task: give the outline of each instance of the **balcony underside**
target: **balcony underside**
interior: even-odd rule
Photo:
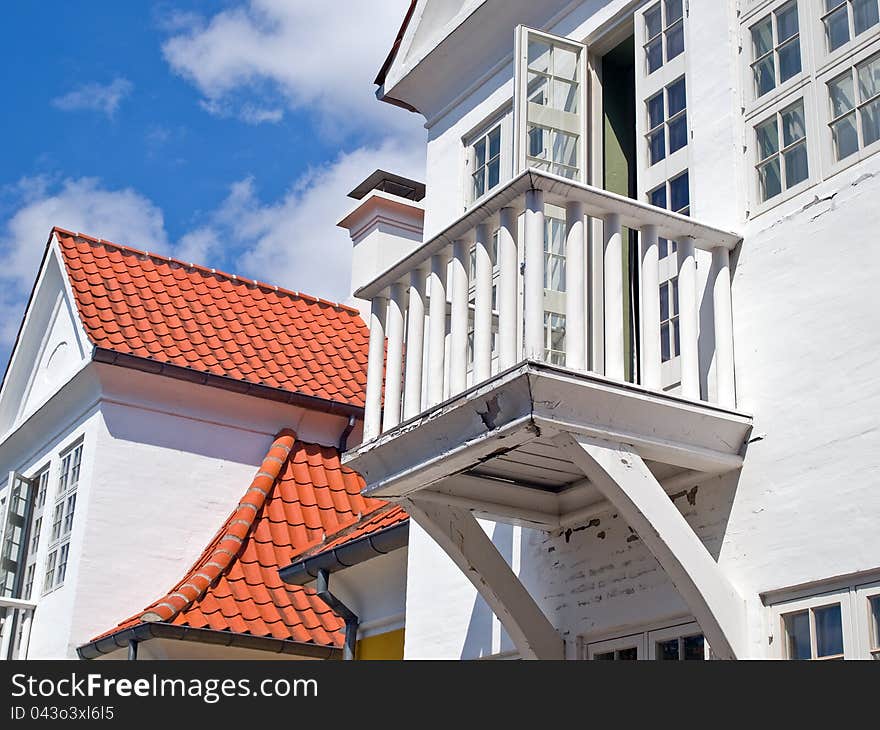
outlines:
[[[365,477],[367,495],[392,500],[409,498],[467,509],[480,516],[548,529],[578,525],[609,506],[601,492],[570,457],[571,437],[624,446],[640,456],[668,494],[689,488],[706,477],[740,468],[751,427],[751,417],[711,405],[691,401],[599,377],[528,360],[405,422],[344,455],[344,462]]]

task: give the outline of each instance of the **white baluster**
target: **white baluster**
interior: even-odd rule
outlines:
[[[616,214],[610,214],[604,217],[604,325],[605,375],[610,378],[621,381],[625,379],[623,292],[622,234],[620,216]]]
[[[422,393],[422,377],[424,362],[425,286],[425,272],[421,267],[411,271],[408,297],[405,379],[403,412],[405,420],[413,417],[422,411],[421,397]]]
[[[385,385],[385,397],[383,427],[383,432],[393,428],[400,422],[400,415],[402,384],[404,320],[404,306],[406,290],[402,283],[395,283],[391,288],[391,292],[386,323],[387,339],[387,355]]]
[[[657,226],[649,225],[642,228],[640,233],[641,261],[641,383],[646,388],[657,390],[661,389],[661,319],[659,295],[659,249]]]
[[[448,254],[444,252],[432,256],[429,279],[430,287],[428,344],[427,352],[428,362],[427,407],[432,407],[443,402],[445,362],[445,344],[447,325],[447,286]]]
[[[370,332],[368,362],[367,382],[365,398],[364,433],[363,440],[368,441],[379,435],[381,431],[382,389],[385,365],[384,361],[385,353],[385,327],[388,302],[384,295],[377,295],[371,301]]]
[[[492,228],[487,224],[480,224],[475,231],[475,291],[474,324],[474,384],[487,380],[491,375],[492,339],[492,285],[493,271],[492,248]]]
[[[733,343],[732,302],[729,252],[726,248],[717,247],[712,250],[714,321],[716,352],[717,397],[719,405],[729,408],[736,408],[734,348]]]
[[[504,370],[516,364],[520,359],[517,349],[517,330],[519,323],[517,296],[518,280],[517,225],[517,214],[514,208],[503,208],[500,212],[500,226],[498,236],[498,254],[499,276],[497,308],[499,315],[499,369]]]
[[[469,296],[468,270],[470,245],[467,241],[459,240],[454,243],[450,272],[450,283],[452,304],[450,334],[450,398],[467,389],[467,369],[469,308],[468,304]]]
[[[586,350],[586,315],[587,311],[586,300],[586,280],[587,276],[584,204],[575,200],[566,205],[566,310],[565,363],[567,367],[581,371],[587,369]]]
[[[681,391],[683,397],[694,400],[700,400],[698,340],[698,317],[695,250],[693,238],[682,238],[677,241],[678,266],[679,318],[680,342]]]
[[[526,204],[524,234],[524,251],[525,263],[524,286],[524,317],[525,321],[524,346],[526,359],[544,360],[544,269],[545,265],[544,250],[545,229],[544,198],[544,191],[532,189],[526,193]]]

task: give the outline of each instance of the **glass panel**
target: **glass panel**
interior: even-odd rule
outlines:
[[[662,92],[647,100],[649,129],[653,129],[662,124],[665,119],[663,94]]]
[[[661,325],[661,358],[662,362],[666,362],[671,359],[670,350],[670,322],[666,322]]]
[[[549,90],[548,92],[549,81],[548,77],[541,75],[529,73],[529,78],[527,91],[527,95],[529,102],[543,106],[548,105]]]
[[[766,201],[781,193],[780,163],[778,158],[777,157],[759,167],[759,181],[762,201]]]
[[[684,52],[684,27],[682,22],[677,24],[666,33],[666,55],[667,61],[671,60]]]
[[[842,160],[858,151],[859,145],[855,113],[845,117],[832,125],[832,131],[835,149],[835,154],[838,161]]]
[[[678,212],[689,207],[689,175],[687,172],[670,181],[670,188],[671,210]]]
[[[69,543],[63,545],[60,549],[57,573],[56,576],[56,584],[59,585],[63,583],[66,573],[66,569],[68,561],[69,547],[70,547]]]
[[[53,587],[55,576],[55,566],[57,558],[57,552],[54,551],[49,554],[47,561],[47,565],[44,580],[43,591],[46,591]]]
[[[545,157],[545,150],[544,137],[547,130],[540,127],[531,127],[528,132],[529,138],[529,155],[533,157]]]
[[[806,134],[804,118],[804,111],[802,103],[787,110],[782,113],[783,147],[786,147],[800,140],[805,138]]]
[[[863,139],[866,146],[880,140],[880,98],[861,109],[861,115]]]
[[[684,660],[705,660],[704,635],[696,635],[683,638],[683,648]]]
[[[678,316],[679,312],[679,302],[678,281],[677,277],[671,280],[672,293],[671,300],[672,312],[673,316]]]
[[[479,169],[485,165],[486,157],[486,139],[482,139],[474,145],[474,159],[475,169]]]
[[[789,615],[784,617],[784,624],[786,635],[787,655],[789,659],[802,660],[812,658],[810,635],[809,615],[807,611]]]
[[[659,187],[649,193],[649,200],[650,204],[662,209],[666,209],[667,204],[666,187],[664,184],[663,186]]]
[[[860,97],[861,101],[866,101],[880,92],[880,55],[857,67]]]
[[[566,48],[561,46],[556,46],[553,51],[554,69],[554,75],[563,79],[574,80],[577,78],[578,64],[578,54],[575,50]]]
[[[491,131],[488,138],[489,144],[489,152],[488,157],[491,159],[500,155],[501,135],[500,127],[497,127]]]
[[[673,356],[677,358],[680,354],[680,319],[676,319],[672,321],[673,329]],[[677,290],[676,288],[675,301],[678,302],[677,294]]]
[[[63,511],[64,503],[62,502],[56,504],[54,509],[51,536],[52,541],[56,540],[60,535],[61,526],[63,517]]]
[[[848,0],[824,0],[825,10],[827,12],[833,10],[833,9],[845,4]]]
[[[660,313],[661,321],[667,321],[670,317],[669,283],[664,283],[660,288]]]
[[[779,62],[780,84],[800,73],[801,69],[800,43],[798,38],[781,47],[778,52]]]
[[[880,648],[880,595],[870,597],[870,605],[872,629],[871,636],[871,648],[874,649]]]
[[[814,618],[816,630],[817,657],[825,657],[843,654],[842,622],[841,617],[841,608],[839,604],[829,606],[814,610]]]
[[[40,517],[35,520],[32,530],[31,543],[31,552],[32,556],[35,556],[39,546],[39,541],[42,524],[42,518]]]
[[[757,59],[769,52],[773,48],[772,29],[771,17],[768,17],[756,25],[751,29],[753,48],[753,58]]]
[[[668,117],[672,117],[685,109],[686,105],[686,90],[684,77],[683,77],[668,87],[667,94]]]
[[[545,252],[554,254],[560,256],[564,256],[565,250],[565,222],[557,218],[548,217],[546,225]]]
[[[488,165],[487,172],[487,185],[488,189],[491,189],[498,185],[500,178],[500,159],[496,159]]]
[[[554,79],[553,84],[553,99],[550,107],[563,111],[576,114],[579,110],[578,97],[579,99],[578,84],[560,80]]]
[[[75,492],[69,496],[67,500],[66,510],[64,520],[64,526],[63,533],[67,534],[71,531],[75,510],[76,498],[76,494]]]
[[[649,138],[650,164],[655,164],[665,158],[665,134],[663,129],[651,134]]]
[[[855,108],[856,105],[854,84],[851,72],[847,72],[847,74],[839,78],[832,81],[828,84],[833,117],[837,117]]]
[[[614,652],[604,652],[593,655],[593,660],[606,661],[612,661],[615,659]]]
[[[776,16],[777,20],[777,42],[780,44],[798,34],[798,26],[797,3],[793,2],[777,12]]]
[[[841,8],[825,18],[826,36],[828,41],[828,45],[830,52],[835,50],[849,41],[849,25],[847,8],[844,4]]]
[[[760,97],[775,88],[775,66],[774,57],[770,55],[754,65],[753,69],[756,89],[756,95]]]
[[[657,643],[656,648],[656,658],[659,660],[679,660],[679,654],[678,639],[673,639],[671,640]]]
[[[860,34],[880,21],[880,2],[877,0],[854,0],[853,5],[855,34]]]
[[[687,145],[687,115],[685,114],[680,116],[673,121],[669,123],[669,153],[671,154]]]
[[[662,39],[658,38],[646,45],[646,54],[647,58],[648,74],[651,74],[662,66],[663,62]]]
[[[756,127],[756,131],[759,154],[759,159],[763,160],[778,152],[778,132],[777,123],[775,118]]]
[[[578,165],[578,136],[556,131],[553,135],[553,141],[552,160],[567,166],[576,168]]]
[[[547,42],[530,37],[528,44],[528,68],[531,70],[549,74],[551,71],[551,46]]]
[[[660,34],[662,28],[661,11],[660,2],[657,5],[646,11],[644,16],[646,25],[646,41]]]
[[[809,174],[808,167],[808,160],[806,144],[802,143],[784,153],[785,167],[785,178],[786,188],[790,188],[807,179]]]
[[[677,21],[682,19],[683,15],[683,5],[682,0],[666,0],[666,25],[669,26]]]
[[[631,648],[622,649],[617,652],[617,659],[625,661],[634,661],[638,659],[638,653],[636,647],[629,647]]]

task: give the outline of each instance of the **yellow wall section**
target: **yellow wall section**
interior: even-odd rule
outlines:
[[[357,642],[356,655],[356,660],[402,660],[404,655],[404,642],[405,628],[364,638]]]

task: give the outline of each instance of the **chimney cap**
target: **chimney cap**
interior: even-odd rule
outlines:
[[[363,199],[366,195],[375,190],[387,193],[418,202],[424,198],[426,193],[426,184],[382,170],[376,170],[347,195],[348,197],[358,200]]]

